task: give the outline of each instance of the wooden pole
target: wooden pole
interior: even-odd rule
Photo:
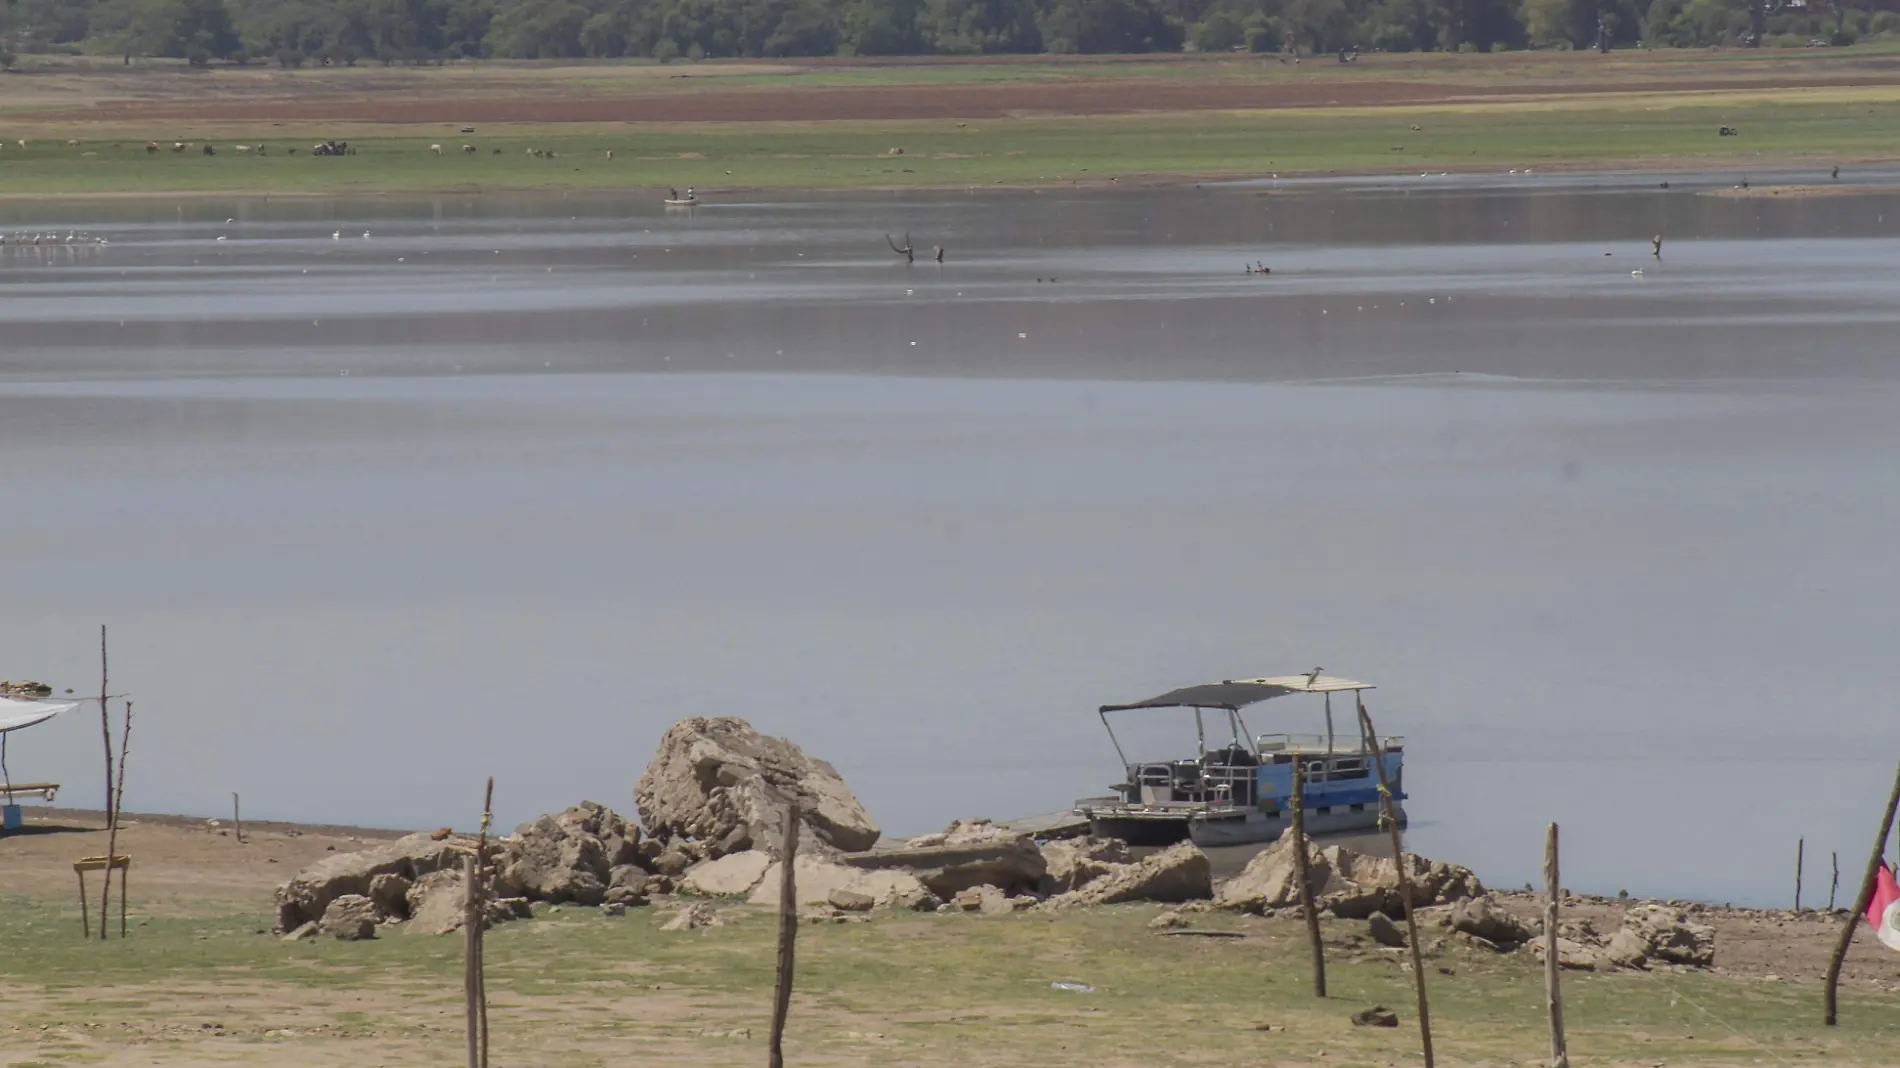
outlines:
[[[464,859],[464,919],[466,1050],[467,1068],[481,1068],[479,1044],[480,1034],[479,999],[480,939],[481,918],[477,880],[477,862],[475,857],[469,856]]]
[[[795,939],[798,921],[795,870],[795,861],[802,815],[798,804],[794,803],[788,808],[781,858],[780,917],[776,982],[769,1043],[769,1068],[783,1068],[782,1040],[793,988]]]
[[[82,933],[85,938],[90,939],[91,935],[87,897],[83,869],[76,869],[79,888],[79,895],[82,907]]]
[[[478,834],[477,857],[477,869],[480,879],[483,925],[483,929],[477,940],[477,961],[478,1007],[480,1023],[480,1068],[488,1068],[490,1043],[485,981],[485,905],[490,883],[487,858],[488,834],[492,821],[492,804],[494,780],[491,775],[487,781],[482,818]]]
[[[1292,790],[1289,801],[1300,903],[1309,938],[1313,971],[1314,995],[1322,999],[1327,996],[1324,955],[1319,920],[1310,885],[1309,861],[1303,814],[1303,794],[1305,785],[1304,762],[1296,752],[1293,759]]]
[[[238,844],[244,844],[244,838],[241,819],[240,800],[238,792],[232,792],[233,801],[234,831]]]
[[[1830,914],[1835,908],[1839,879],[1838,851],[1831,851],[1830,857],[1831,863],[1831,878],[1828,908]]]
[[[107,937],[111,882],[111,875],[116,854],[116,838],[122,801],[130,731],[132,723],[133,702],[129,700],[125,704],[125,718],[122,726],[116,784],[109,794],[110,798],[107,857],[102,895],[100,938],[104,941]],[[122,899],[123,897],[123,880],[129,876],[129,866],[122,878]],[[121,937],[125,936],[123,921]]]
[[[1794,909],[1797,913],[1801,911],[1801,895],[1803,874],[1805,837],[1798,839],[1797,848],[1797,860],[1795,878]]]
[[[1554,821],[1548,826],[1545,863],[1547,889],[1544,922],[1545,973],[1551,1049],[1550,1068],[1569,1068],[1564,1031],[1560,986],[1560,958],[1558,940],[1558,920],[1561,894],[1559,868],[1559,827]]]
[[[1825,984],[1825,1025],[1837,1025],[1837,989],[1839,977],[1856,928],[1862,921],[1871,901],[1888,839],[1892,831],[1896,808],[1900,806],[1900,768],[1896,768],[1895,781],[1854,907],[1845,920],[1827,972]]]
[[[1402,906],[1407,927],[1419,1014],[1419,1022],[1425,1068],[1434,1068],[1428,1001],[1417,925],[1411,897],[1410,886],[1390,785],[1383,761],[1383,749],[1362,699],[1357,699],[1357,712],[1364,740],[1371,752],[1378,779],[1382,814],[1389,830]]]
[[[99,698],[105,762],[105,789],[106,797],[105,814],[109,828],[112,824],[114,800],[114,776],[112,742],[109,720],[108,690],[107,625],[101,624],[101,689]]]

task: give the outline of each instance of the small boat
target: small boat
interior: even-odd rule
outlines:
[[[1079,799],[1074,812],[1088,821],[1091,836],[1123,839],[1131,845],[1164,845],[1188,839],[1203,847],[1259,844],[1276,840],[1289,825],[1294,761],[1304,764],[1305,830],[1316,836],[1362,831],[1380,827],[1380,782],[1373,754],[1380,754],[1396,821],[1403,827],[1403,737],[1345,737],[1335,735],[1332,706],[1333,694],[1351,694],[1356,708],[1372,685],[1315,673],[1226,681],[1180,689],[1132,704],[1100,706],[1099,713],[1125,769],[1125,780],[1113,787],[1114,796]],[[1187,759],[1128,760],[1109,720],[1109,713],[1161,709],[1192,709],[1198,742],[1197,755]],[[1250,734],[1241,710],[1261,702],[1297,694],[1323,696],[1326,727],[1325,735]],[[1225,719],[1232,741],[1209,749],[1209,719]]]
[[[699,198],[693,197],[691,198],[677,198],[679,199],[668,198],[664,200],[665,206],[679,208],[690,208],[698,206],[699,202]]]

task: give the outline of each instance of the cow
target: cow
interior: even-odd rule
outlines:
[[[476,147],[471,144],[465,144],[461,146],[461,151],[466,155],[473,155],[476,151]]]
[[[443,150],[441,144],[432,144],[430,147],[430,151],[435,155],[440,156]]]
[[[210,144],[205,144],[202,148],[202,154],[207,157],[214,156],[216,154],[214,146]]]
[[[156,153],[160,147],[157,142],[148,141],[145,146],[145,150],[149,153]]]

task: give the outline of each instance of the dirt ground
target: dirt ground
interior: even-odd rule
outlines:
[[[296,871],[332,853],[360,849],[375,841],[398,837],[402,832],[332,827],[308,827],[278,823],[245,823],[242,843],[234,836],[231,821],[126,813],[114,850],[132,858],[131,897],[134,910],[184,911],[189,913],[228,912],[235,906],[267,912],[274,888]],[[28,810],[25,833],[0,838],[0,871],[6,872],[2,893],[52,899],[76,898],[78,883],[71,864],[82,857],[105,855],[108,840],[101,813],[49,808]],[[87,873],[88,886],[97,890],[99,873]]]
[[[1872,54],[1829,62],[1690,62],[1678,56],[1626,58],[1599,64],[1565,58],[1505,61],[1495,57],[1382,57],[1347,66],[1312,57],[1299,67],[1266,58],[1247,60],[1041,63],[987,61],[989,78],[843,86],[826,80],[841,71],[863,73],[862,65],[809,62],[769,66],[709,64],[699,68],[481,67],[429,71],[341,70],[187,72],[170,69],[31,73],[9,79],[15,108],[30,100],[37,123],[268,122],[282,124],[349,122],[401,124],[882,121],[1300,108],[1441,105],[1502,99],[1642,92],[1722,92],[1762,88],[1891,87],[1900,58]]]

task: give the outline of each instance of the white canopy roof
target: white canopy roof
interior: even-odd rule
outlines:
[[[78,702],[29,701],[11,698],[0,698],[0,734],[36,725],[78,707]]]
[[[1251,704],[1293,693],[1325,693],[1373,689],[1371,684],[1322,675],[1312,676],[1302,674],[1241,680],[1230,680],[1179,689],[1142,701],[1128,704],[1100,706],[1102,712],[1150,708],[1190,707],[1236,710]]]

